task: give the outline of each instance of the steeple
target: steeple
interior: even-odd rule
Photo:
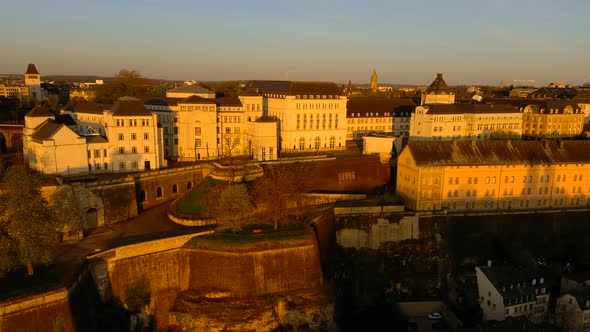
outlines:
[[[41,75],[37,70],[35,65],[31,63],[28,66],[24,76],[25,85],[29,88],[29,96],[40,102],[44,101],[45,99],[42,92],[41,85]]]
[[[371,77],[371,89],[373,93],[376,93],[378,88],[378,76],[375,69],[374,70]]]

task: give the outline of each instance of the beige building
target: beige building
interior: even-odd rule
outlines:
[[[258,118],[254,121],[248,121],[246,124],[246,130],[247,150],[250,156],[259,161],[270,161],[278,159],[278,149],[279,133],[276,119],[272,117],[263,116]]]
[[[583,90],[571,100],[575,103],[580,107],[581,111],[584,115],[584,124],[587,128],[590,124],[590,90]],[[590,128],[586,129],[590,131]]]
[[[397,158],[397,170],[396,189],[398,194],[404,198],[404,203],[407,208],[419,211],[445,209],[452,211],[490,211],[513,210],[572,209],[590,207],[590,141],[459,141],[425,142],[418,141],[409,143]]]
[[[557,301],[556,308],[556,325],[566,331],[590,331],[590,273],[587,271],[561,277],[561,285],[560,296]]]
[[[421,105],[438,104],[455,104],[455,95],[449,87],[443,78],[443,73],[438,73],[436,78],[426,90],[422,93],[421,98]]]
[[[45,91],[41,87],[41,77],[34,64],[29,64],[24,75],[24,85],[0,85],[0,96],[11,98],[18,100],[18,107],[28,107],[32,98],[39,102],[44,102],[47,98]]]
[[[409,140],[414,141],[449,140],[469,140],[474,139],[481,140],[491,138],[494,134],[503,133],[511,133],[516,136],[522,136],[522,115],[517,108],[506,104],[432,104],[418,106],[410,118],[410,133]]]
[[[584,111],[575,102],[567,100],[541,100],[539,101],[529,101],[526,106],[522,106],[521,109],[523,116],[522,135],[530,137],[542,138],[549,137],[573,137],[579,135],[583,132],[585,117]]]
[[[158,128],[156,115],[146,110],[141,100],[130,97],[122,97],[112,105],[82,102],[66,105],[61,115],[54,120],[52,115],[38,105],[25,116],[25,127],[23,131],[23,145],[25,161],[34,169],[46,174],[68,175],[113,172],[125,172],[142,171],[162,168],[164,164],[160,147],[161,134]]]
[[[370,133],[387,134],[393,135],[397,137],[402,136],[407,130],[409,133],[409,124],[405,121],[404,114],[409,121],[410,115],[414,110],[415,104],[411,99],[405,98],[360,97],[348,99],[346,110],[347,133],[346,140],[357,140]]]
[[[502,321],[510,317],[525,317],[533,323],[538,324],[547,321],[550,296],[548,287],[544,276],[537,272],[522,269],[514,267],[498,267],[484,266],[486,267],[475,267],[478,287],[479,301],[483,314],[483,320],[487,321],[491,320]]]
[[[210,99],[215,98],[215,92],[207,89],[192,81],[186,81],[185,84],[169,90],[166,93],[166,97],[171,98],[179,98],[183,99],[195,95],[199,97],[204,98]]]
[[[264,115],[277,118],[280,131],[280,152],[307,152],[345,149],[346,135],[346,111],[347,99],[335,83],[327,82],[268,81],[251,81],[247,87],[249,91],[253,91],[263,96],[263,111]]]

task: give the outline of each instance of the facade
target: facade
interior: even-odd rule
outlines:
[[[455,103],[455,95],[450,89],[444,80],[442,73],[438,73],[436,78],[428,88],[422,93],[421,100],[421,105],[438,104],[451,104]]]
[[[41,77],[34,64],[29,64],[24,75],[24,85],[0,85],[0,96],[17,99],[19,107],[28,107],[32,98],[39,102],[47,101],[47,96],[41,85]]]
[[[581,111],[584,115],[584,124],[587,128],[590,124],[590,90],[583,90],[571,100],[579,106]]]
[[[409,125],[405,120],[404,114],[408,119],[416,106],[411,99],[403,98],[390,98],[362,97],[360,98],[352,98],[348,100],[346,108],[347,135],[345,140],[357,140],[370,133],[387,134],[393,135],[397,137],[402,136],[406,129],[409,131]]]
[[[467,212],[485,211],[561,209],[587,208],[590,204],[590,141],[472,141],[415,142],[409,142],[397,159],[396,191],[404,200],[406,208],[419,211],[444,209]]]
[[[418,106],[410,118],[410,132],[409,139],[413,141],[450,140],[469,140],[474,139],[481,140],[491,138],[494,134],[503,133],[510,133],[515,136],[522,136],[522,114],[515,106],[504,104],[432,104]]]
[[[584,111],[575,102],[567,100],[542,100],[540,101],[531,101],[521,108],[523,115],[523,125],[522,134],[525,136],[538,138],[553,137],[572,137],[582,134],[585,120]]]
[[[157,116],[146,110],[141,100],[130,97],[122,97],[112,105],[80,102],[75,105],[69,105],[54,121],[53,116],[38,106],[26,115],[23,137],[25,160],[33,168],[43,173],[67,175],[112,172],[142,171],[161,168],[164,163],[160,144],[161,134],[157,124]]]
[[[263,116],[264,117],[259,117],[254,121],[248,121],[246,124],[246,130],[247,150],[254,159],[261,161],[270,161],[278,159],[278,149],[279,135],[278,131],[277,120],[271,117]]]
[[[263,115],[277,118],[280,131],[280,152],[308,152],[345,149],[346,135],[346,109],[347,99],[335,83],[321,82],[273,81],[250,81],[248,90],[258,92],[263,98]]]
[[[525,317],[535,324],[539,324],[547,320],[550,296],[548,286],[543,275],[537,272],[521,269],[514,267],[496,267],[487,266],[483,267],[476,267],[476,273],[479,297],[479,301],[483,314],[483,320],[503,321],[510,317]]]
[[[566,331],[590,331],[590,287],[572,289],[562,294],[557,301],[556,310],[556,325]]]
[[[394,145],[396,138],[392,136],[386,135],[371,134],[363,137],[362,152],[364,154],[379,154],[380,160],[384,163],[390,162],[389,161],[396,150],[396,148]]]

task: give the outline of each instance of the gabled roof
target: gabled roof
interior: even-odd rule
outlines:
[[[168,90],[168,92],[175,93],[213,93],[213,91],[207,89],[197,84],[193,84],[191,85],[184,85]]]
[[[64,124],[58,123],[57,121],[49,119],[37,127],[31,137],[32,140],[40,142],[45,140],[49,140]]]
[[[442,73],[438,73],[436,78],[426,90],[426,93],[431,94],[439,94],[443,93],[447,94],[451,93],[451,91],[447,84],[442,77],[443,75]]]
[[[44,107],[40,105],[36,105],[32,110],[28,112],[25,116],[32,117],[53,117],[53,114],[52,114]]]
[[[389,99],[385,98],[372,98],[369,97],[365,98],[350,98],[347,102],[347,117],[354,117],[353,113],[360,113],[360,117],[371,117],[366,115],[366,113],[373,113],[375,118],[385,116],[385,113],[389,113],[392,117],[395,115],[400,116],[403,112],[407,112],[407,117],[415,110],[416,105],[410,98],[393,98]]]
[[[39,73],[36,68],[34,64],[31,63],[30,65],[29,63],[26,71],[25,74],[34,74],[39,75]]]
[[[215,102],[209,99],[204,98],[194,95],[191,96],[180,101],[178,101],[178,104],[215,104]]]
[[[575,163],[590,163],[590,141],[510,141],[410,141],[406,147],[413,157],[417,165],[430,166],[473,165],[497,165],[530,164]]]
[[[518,303],[529,302],[535,299],[535,289],[544,288],[549,288],[547,285],[548,281],[544,274],[532,270],[519,267],[509,266],[484,266],[478,267],[502,296],[505,304],[510,305],[514,305]],[[543,277],[543,283],[540,282]],[[535,279],[535,285],[532,284]],[[548,289],[545,294],[549,293]]]
[[[150,116],[152,115],[145,107],[142,101],[139,99],[127,96],[118,99],[114,104],[111,110],[113,112],[113,116]]]
[[[236,97],[222,97],[220,98],[215,98],[214,101],[218,106],[223,107],[241,107],[243,106],[240,99]]]
[[[106,110],[107,110],[111,109],[113,105],[109,104],[91,103],[89,103],[85,101],[81,101],[74,105],[73,111],[76,113],[102,114]]]
[[[315,82],[293,81],[278,81],[256,80],[249,83],[247,89],[253,89],[263,94],[297,95],[341,95],[342,93],[336,84],[332,82]]]
[[[441,114],[439,115],[448,114],[487,113],[491,114],[494,113],[520,113],[520,111],[514,106],[507,104],[472,104],[432,104],[425,106],[428,110],[427,113],[430,114]]]
[[[93,144],[108,143],[108,139],[105,138],[105,137],[98,135],[93,135],[91,136],[83,136],[88,144]]]

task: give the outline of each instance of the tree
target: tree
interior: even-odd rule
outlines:
[[[96,90],[96,95],[95,102],[102,103],[113,103],[119,98],[125,96],[132,96],[143,95],[153,84],[149,79],[142,77],[140,73],[134,70],[121,69],[113,80],[109,81],[104,84],[95,86]]]
[[[56,246],[56,237],[58,233],[59,222],[48,205],[47,201],[40,194],[40,178],[26,169],[24,165],[12,165],[5,174],[4,179],[6,190],[0,197],[0,273],[8,271],[19,265],[26,265],[28,275],[33,275],[35,264],[47,264],[52,261]]]
[[[240,227],[241,221],[244,218],[252,211],[252,204],[247,188],[244,184],[233,184],[226,187],[219,197],[218,215],[221,221],[231,220],[234,235],[239,227]]]
[[[159,84],[161,85],[156,85],[151,87],[147,89],[146,94],[148,96],[162,97],[166,96],[166,92],[172,88],[172,85],[168,84]]]

